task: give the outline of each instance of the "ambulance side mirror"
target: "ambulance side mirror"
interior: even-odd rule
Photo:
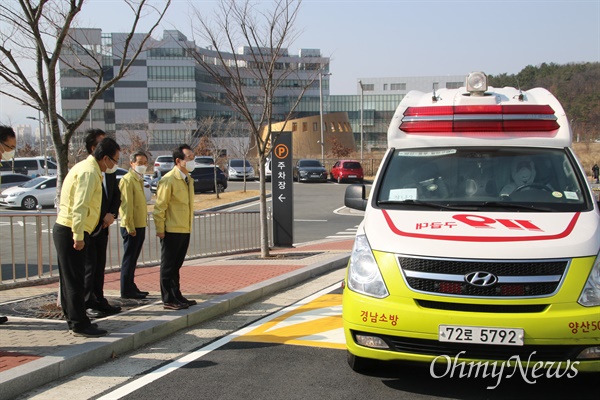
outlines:
[[[366,190],[365,185],[359,184],[349,185],[346,189],[344,199],[344,205],[349,208],[365,211],[367,204],[367,200],[365,196]]]

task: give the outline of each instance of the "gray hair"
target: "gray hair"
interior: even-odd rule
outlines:
[[[136,151],[136,152],[131,154],[130,157],[130,162],[136,162],[136,158],[139,156],[143,156],[144,157],[148,160],[148,156],[142,151]]]

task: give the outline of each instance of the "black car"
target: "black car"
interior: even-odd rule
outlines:
[[[327,172],[321,162],[315,159],[300,159],[296,164],[293,171],[294,179],[300,182],[316,181],[321,182],[327,182],[328,176]]]
[[[227,187],[227,178],[220,168],[213,166],[197,165],[193,171],[189,174],[194,178],[194,193],[209,192],[215,192],[215,181],[214,183],[215,172],[217,175],[217,189],[219,193],[223,192]]]

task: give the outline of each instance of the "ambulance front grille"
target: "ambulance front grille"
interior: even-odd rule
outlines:
[[[557,292],[568,268],[569,260],[528,260],[524,261],[506,260],[467,260],[423,258],[400,256],[398,260],[406,284],[413,290],[417,292],[450,296],[492,298],[529,298],[550,296]]]

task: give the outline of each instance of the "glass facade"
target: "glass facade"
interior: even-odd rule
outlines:
[[[196,102],[196,97],[195,88],[148,88],[148,102]]]
[[[150,81],[154,80],[169,81],[195,81],[195,68],[192,66],[148,66],[148,80]]]
[[[365,148],[387,148],[387,131],[391,120],[395,111],[404,95],[400,94],[383,94],[379,95],[364,95],[363,118],[363,138]],[[360,143],[361,101],[361,95],[332,95],[328,96],[323,96],[323,113],[347,112],[356,143]],[[309,97],[305,96],[296,108],[296,112],[294,118],[301,118],[319,114],[320,110],[319,97]]]

